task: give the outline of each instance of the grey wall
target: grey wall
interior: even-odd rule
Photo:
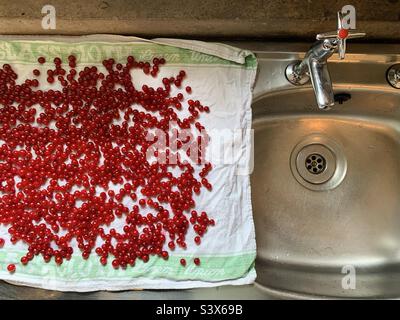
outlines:
[[[203,37],[218,37],[241,38],[245,37],[280,38],[295,38],[312,39],[317,32],[333,30],[336,25],[335,12],[346,4],[353,4],[357,10],[357,29],[367,32],[369,39],[389,39],[400,40],[400,0],[344,0],[314,0],[296,1],[282,0],[278,1],[258,0],[188,0],[184,1],[162,0],[142,1],[132,0],[88,0],[84,1],[70,0],[11,0],[0,0],[0,34],[78,34],[101,33],[132,34],[142,36],[166,36],[198,38]],[[41,9],[44,4],[53,4],[57,11],[57,29],[53,31],[41,29]]]

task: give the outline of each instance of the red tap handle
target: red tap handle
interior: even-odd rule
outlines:
[[[342,39],[346,39],[347,38],[349,34],[349,30],[347,29],[342,28],[338,30],[338,38]]]
[[[343,28],[343,16],[340,10],[337,14],[337,30],[335,31],[324,33],[318,34],[316,37],[317,40],[334,39],[336,39],[337,43],[338,51],[340,59],[342,59],[345,57],[346,47],[346,39],[358,38],[361,37],[365,36],[365,33],[351,31],[345,28]]]

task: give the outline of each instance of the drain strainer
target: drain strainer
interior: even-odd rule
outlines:
[[[326,167],[326,161],[324,157],[322,155],[318,154],[311,154],[306,158],[305,165],[309,172],[313,174],[318,174],[324,171]]]
[[[297,181],[304,186],[311,190],[328,190],[337,187],[343,180],[346,174],[347,168],[347,163],[341,148],[337,143],[323,135],[310,135],[300,142],[294,149],[291,155],[290,163],[292,172]]]

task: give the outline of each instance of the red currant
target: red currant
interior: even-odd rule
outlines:
[[[16,267],[15,264],[9,264],[7,267],[8,272],[13,273],[16,271]]]

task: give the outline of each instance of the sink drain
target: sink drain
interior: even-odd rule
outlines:
[[[307,137],[298,144],[296,146],[292,152],[290,162],[292,173],[298,182],[309,189],[315,191],[332,189],[338,186],[343,180],[346,174],[347,168],[347,163],[341,148],[336,142],[322,135],[312,135]]]
[[[324,157],[322,155],[318,154],[311,154],[306,158],[305,165],[309,172],[313,174],[319,174],[325,170],[326,166],[326,161]]]

